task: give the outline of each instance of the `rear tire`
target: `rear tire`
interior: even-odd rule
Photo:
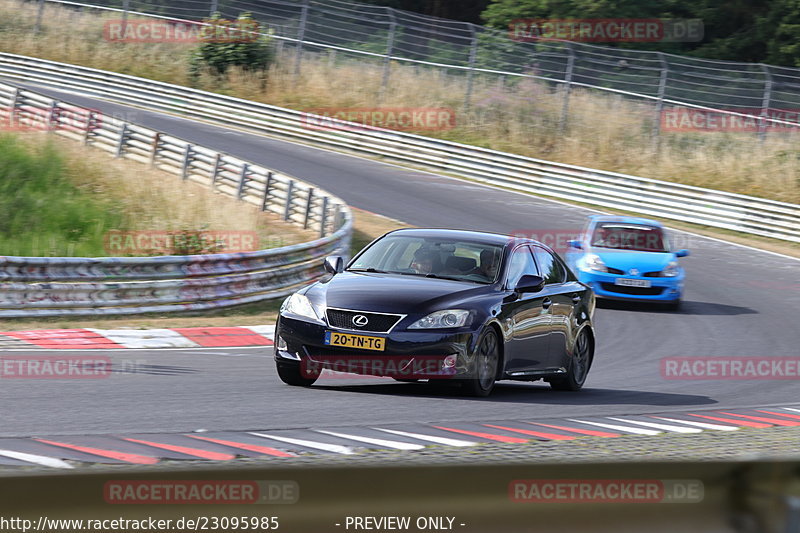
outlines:
[[[486,328],[481,333],[476,345],[475,363],[476,367],[476,377],[472,379],[467,379],[462,382],[462,387],[465,393],[470,396],[481,397],[487,397],[492,391],[496,382],[497,371],[500,359],[498,338],[496,332],[491,328]]]
[[[578,391],[583,387],[593,359],[594,349],[594,343],[585,329],[580,332],[575,344],[574,354],[570,362],[570,366],[565,376],[550,379],[550,385],[552,389],[564,391]]]
[[[317,381],[318,375],[311,375],[307,376],[302,373],[300,364],[291,364],[276,362],[276,366],[279,377],[286,385],[308,387]]]

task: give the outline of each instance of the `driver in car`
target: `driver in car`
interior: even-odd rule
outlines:
[[[495,253],[491,250],[485,249],[480,254],[480,263],[477,269],[473,273],[486,277],[487,280],[492,281],[495,277],[498,265],[498,262],[495,257]]]
[[[415,252],[414,257],[410,265],[411,268],[415,270],[419,274],[428,274],[433,272],[436,260],[435,252],[429,250],[421,249]]]

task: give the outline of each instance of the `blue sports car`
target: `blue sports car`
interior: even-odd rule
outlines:
[[[569,248],[565,255],[568,264],[582,282],[591,286],[598,298],[665,303],[674,309],[680,307],[685,273],[677,258],[688,256],[689,250],[671,251],[662,226],[659,222],[642,218],[622,216],[598,216],[591,217],[580,239],[569,241]]]

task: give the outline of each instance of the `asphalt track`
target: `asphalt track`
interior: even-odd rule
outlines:
[[[422,422],[446,422],[580,416],[621,415],[655,412],[790,405],[797,402],[797,380],[710,381],[668,380],[661,376],[660,360],[665,357],[796,356],[800,353],[800,261],[681,232],[677,237],[693,254],[682,261],[688,272],[684,307],[677,313],[650,307],[619,304],[597,309],[595,320],[599,346],[586,388],[578,393],[553,392],[545,384],[501,382],[490,399],[463,398],[453,391],[362,378],[326,381],[307,390],[285,386],[276,377],[270,349],[125,350],[106,352],[120,368],[137,368],[136,372],[116,372],[107,380],[4,380],[0,385],[0,436],[27,436],[41,434],[83,434],[212,430],[278,429]],[[541,234],[579,230],[589,210],[444,177],[90,99],[35,88],[68,101],[123,116],[129,120],[291,174],[329,190],[353,206],[422,226],[449,227],[505,232],[527,231]]]

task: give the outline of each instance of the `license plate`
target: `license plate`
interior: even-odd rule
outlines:
[[[326,331],[324,344],[328,345],[378,351],[384,351],[386,339],[382,337],[376,337],[350,334]]]
[[[644,280],[621,278],[615,279],[615,284],[621,286],[642,287],[647,288],[651,287],[651,282],[648,280]]]

